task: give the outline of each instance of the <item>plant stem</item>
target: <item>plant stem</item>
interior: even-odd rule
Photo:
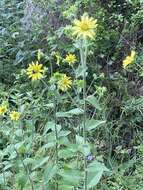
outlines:
[[[86,39],[85,42],[84,40],[80,51],[81,61],[83,68],[83,83],[84,81],[83,90],[83,107],[84,111],[83,122],[83,132],[84,144],[85,146],[87,141],[86,122],[86,64],[87,52],[87,48]],[[86,154],[84,157],[84,190],[87,190],[87,163]],[[83,46],[84,43],[84,48]]]
[[[56,115],[57,109],[57,104],[55,94],[54,96],[54,115],[55,129],[55,139],[56,143],[55,147],[56,151],[55,154],[56,152],[56,157],[55,161],[58,168],[58,136],[57,123],[57,119]],[[56,177],[56,190],[58,190],[58,180]]]
[[[57,110],[56,103],[56,99],[54,96],[54,115],[55,129],[55,133],[56,147],[56,164],[58,164],[58,137],[57,124],[56,112]]]
[[[2,168],[3,177],[4,181],[4,186],[6,189],[6,180],[5,176],[5,172]]]

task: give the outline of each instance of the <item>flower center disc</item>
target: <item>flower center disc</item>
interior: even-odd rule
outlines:
[[[40,71],[36,70],[31,71],[34,73],[32,74],[36,74]]]
[[[87,23],[83,23],[81,24],[81,28],[83,31],[87,31],[89,28],[88,24]]]

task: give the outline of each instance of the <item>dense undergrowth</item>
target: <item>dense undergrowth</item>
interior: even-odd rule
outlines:
[[[9,0],[0,0],[0,7],[0,190],[88,190],[143,190],[143,146],[142,142],[143,136],[143,85],[142,81],[143,73],[143,58],[142,54],[143,30],[143,4],[141,0],[118,1],[78,0],[74,1],[70,0],[63,1],[59,0],[31,0],[27,1]],[[82,15],[88,15],[96,21],[93,28],[94,32],[86,38],[77,38],[77,34],[73,35],[72,27],[75,19],[80,19]],[[87,27],[84,24],[83,31]]]

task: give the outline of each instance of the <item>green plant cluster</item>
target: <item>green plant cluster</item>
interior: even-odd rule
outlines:
[[[0,105],[6,105],[8,112],[0,117],[0,190],[97,190],[142,190],[143,186],[142,182],[143,178],[142,172],[143,168],[143,147],[142,143],[143,135],[143,85],[142,81],[143,73],[143,58],[142,54],[143,32],[143,2],[140,0],[113,0],[109,1],[103,0],[78,0],[74,1],[70,0],[28,0],[24,1],[14,0],[0,0]],[[79,18],[85,12],[97,20],[98,25],[95,39],[89,40],[87,44],[83,44],[71,35],[71,25],[74,19]],[[27,69],[30,63],[38,61],[45,67],[44,76],[41,80],[32,81],[27,77]],[[62,77],[61,73],[65,73],[72,78],[72,88],[65,92],[58,90],[58,81]],[[133,64],[129,65],[126,70],[123,67],[123,61],[133,49],[136,53],[136,58]],[[66,57],[69,53],[74,54],[77,60],[73,67],[66,62]],[[13,121],[10,116],[12,110],[20,112],[20,119],[17,121]],[[39,49],[42,54],[38,57]]]

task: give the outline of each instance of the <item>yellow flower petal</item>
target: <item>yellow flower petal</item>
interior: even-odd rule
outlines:
[[[18,121],[20,117],[21,114],[20,113],[16,111],[12,111],[10,114],[10,117],[12,121]]]
[[[123,61],[123,67],[125,70],[127,66],[131,64],[135,61],[135,57],[136,53],[134,50],[132,50],[130,55],[127,56]]]
[[[38,80],[42,78],[44,74],[44,70],[43,65],[38,63],[38,62],[37,60],[35,64],[33,61],[30,65],[29,63],[29,67],[27,69],[27,73],[29,79],[30,77],[32,81],[34,81]]]
[[[69,63],[69,65],[73,65],[77,60],[75,54],[72,54],[70,53],[66,55],[65,61]]]
[[[67,75],[63,75],[63,76],[58,82],[58,88],[63,91],[67,91],[70,87],[71,89],[72,82],[71,78],[66,76]]]
[[[77,38],[81,37],[85,38],[89,37],[90,38],[94,38],[95,36],[95,30],[97,27],[97,20],[94,20],[91,16],[90,18],[87,14],[83,14],[85,15],[81,16],[81,20],[79,20],[75,19],[73,23],[75,25],[72,27],[73,31],[73,36],[77,36]]]

